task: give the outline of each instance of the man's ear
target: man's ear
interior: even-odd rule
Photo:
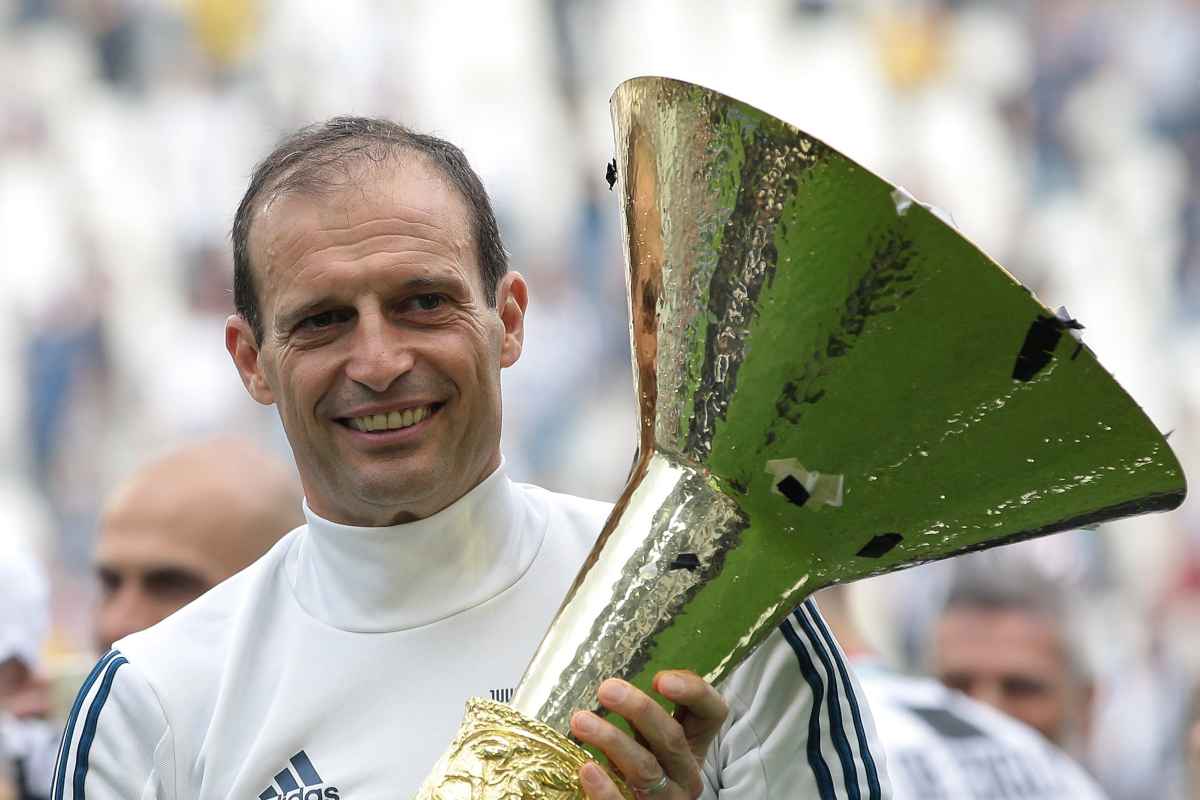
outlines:
[[[496,289],[497,309],[505,331],[502,343],[500,363],[502,367],[512,366],[518,359],[523,349],[524,318],[528,303],[528,287],[523,277],[518,272],[508,272],[501,279]]]
[[[274,403],[274,396],[259,363],[259,347],[251,326],[239,313],[227,317],[225,332],[226,347],[231,356],[245,386],[251,397],[261,404],[270,405]]]

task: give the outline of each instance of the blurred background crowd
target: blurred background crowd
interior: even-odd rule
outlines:
[[[1200,3],[1195,0],[1021,0],[1009,3],[921,0],[659,0],[444,0],[0,0],[0,290],[10,309],[0,317],[0,543],[33,553],[48,570],[52,614],[43,663],[63,702],[94,658],[92,553],[102,504],[125,475],[180,443],[215,433],[239,433],[284,456],[287,448],[273,411],[247,398],[223,347],[222,325],[231,308],[230,222],[251,168],[285,130],[337,114],[383,115],[462,145],[492,194],[512,261],[532,286],[525,355],[506,375],[506,465],[513,478],[602,499],[616,498],[634,451],[633,401],[616,199],[603,180],[612,147],[607,100],[617,82],[639,74],[661,74],[703,83],[785,118],[952,216],[957,226],[1053,307],[1062,304],[1085,325],[1084,339],[1165,433],[1194,480],[1200,473]],[[1005,548],[1001,557],[1045,576],[1068,596],[1082,657],[1097,686],[1093,724],[1072,748],[1116,800],[1183,795],[1186,733],[1200,673],[1200,514],[1193,503],[1176,512]],[[957,566],[952,561],[865,583],[855,589],[857,613],[874,646],[896,664],[919,670],[923,642]]]

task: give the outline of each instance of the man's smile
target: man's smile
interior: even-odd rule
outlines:
[[[367,433],[397,430],[414,426],[427,419],[443,407],[443,403],[432,403],[425,405],[408,407],[403,409],[395,409],[339,418],[339,423],[360,432]]]

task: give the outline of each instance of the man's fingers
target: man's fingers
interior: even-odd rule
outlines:
[[[662,772],[690,793],[699,790],[701,778],[695,754],[680,722],[675,719],[655,700],[625,681],[610,679],[602,684],[599,690],[599,699],[604,706],[625,718],[643,741],[659,764],[661,772],[645,770],[634,786],[650,786],[660,779]]]
[[[707,750],[728,715],[728,707],[718,692],[697,675],[684,671],[665,671],[655,676],[654,689],[679,707],[674,718],[648,695],[625,681],[608,679],[599,687],[599,700],[604,707],[624,717],[636,733],[637,739],[591,712],[579,712],[571,720],[572,731],[578,739],[601,750],[634,791],[666,791],[665,797],[698,797],[703,789],[700,767]],[[592,800],[607,797],[608,783],[596,774],[594,789],[584,784]]]
[[[727,703],[717,690],[694,673],[683,671],[665,671],[657,674],[653,682],[654,690],[675,703],[678,708],[676,718],[682,726],[684,734],[695,757],[701,760],[705,757],[709,746],[719,731],[729,713]]]
[[[572,732],[582,741],[599,749],[622,775],[630,788],[635,789],[650,787],[660,782],[665,773],[673,782],[676,776],[667,765],[662,762],[662,757],[642,746],[629,735],[611,723],[590,712],[583,711],[575,714],[571,719]],[[690,781],[690,771],[695,771],[697,767],[685,747],[683,753],[686,760],[681,764],[677,762],[673,767],[684,781]]]
[[[593,762],[589,762],[580,769],[580,778],[582,786],[589,800],[624,800],[613,782],[599,765]]]

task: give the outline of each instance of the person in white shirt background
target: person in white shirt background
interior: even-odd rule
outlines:
[[[904,673],[885,660],[866,639],[855,619],[854,587],[835,586],[817,595],[829,624],[855,670],[872,707],[887,759],[895,800],[985,800],[1103,800],[1105,793],[1070,755],[1033,728],[925,675]]]
[[[983,555],[964,558],[956,567],[944,603],[927,636],[925,660],[929,673],[946,685],[1029,725],[1047,739],[1077,757],[1084,757],[1092,720],[1094,689],[1085,654],[1079,641],[1082,634],[1064,591],[1030,564]]]

